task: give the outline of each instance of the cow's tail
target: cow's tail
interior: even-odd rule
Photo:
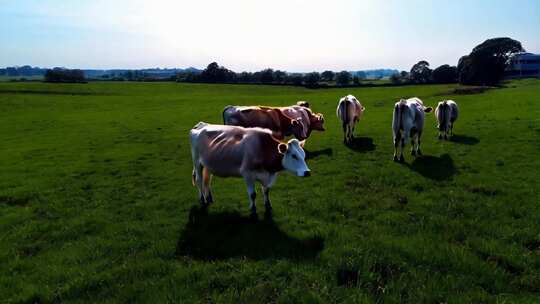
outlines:
[[[349,117],[348,113],[349,105],[349,101],[346,97],[339,105],[338,112],[338,117],[343,123],[344,124],[348,124],[349,122]]]
[[[402,118],[404,110],[404,108],[406,105],[406,101],[402,98],[395,106],[394,111],[393,124],[393,128],[394,132],[398,132],[402,127]]]

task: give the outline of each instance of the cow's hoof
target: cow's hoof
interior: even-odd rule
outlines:
[[[200,203],[201,207],[205,207],[207,205],[205,199],[203,195],[201,195],[199,201],[200,199]]]
[[[405,161],[404,157],[402,154],[399,159],[400,164],[401,163],[404,163]]]
[[[212,194],[210,192],[207,198],[206,197],[206,202],[207,204],[211,204],[214,203]]]
[[[442,139],[442,135],[439,135],[438,138],[440,141]]]
[[[250,213],[250,217],[249,215],[250,220],[255,221],[259,220],[258,219],[258,217],[257,212],[252,210]]]
[[[419,148],[416,152],[417,156],[422,156],[423,155],[420,149]]]
[[[393,161],[396,162],[398,161],[398,159],[397,155],[394,155],[393,157]]]
[[[448,140],[448,136],[446,134],[444,137],[444,140]]]
[[[416,156],[416,151],[415,150],[411,150],[411,154],[412,156]]]

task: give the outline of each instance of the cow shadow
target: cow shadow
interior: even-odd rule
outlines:
[[[439,157],[433,156],[423,156],[415,158],[411,164],[404,164],[412,170],[427,178],[438,181],[442,181],[447,180],[457,173],[457,170],[452,159],[449,154],[445,154]]]
[[[345,143],[345,146],[352,150],[356,151],[357,152],[364,152],[371,151],[375,150],[375,146],[373,142],[373,139],[369,137],[354,137],[351,142]]]
[[[324,239],[319,236],[303,239],[292,237],[280,230],[270,215],[260,220],[244,217],[236,212],[209,213],[204,209],[193,207],[189,214],[189,221],[181,233],[176,249],[176,256],[189,256],[196,259],[205,260],[218,260],[236,257],[245,257],[256,260],[271,258],[300,260],[314,258],[324,249]]]
[[[475,145],[479,143],[479,139],[478,138],[465,135],[454,135],[449,138],[449,141],[462,144],[469,145]]]
[[[333,149],[331,148],[326,148],[324,149],[312,151],[304,149],[304,150],[306,154],[306,160],[316,158],[322,155],[331,156],[333,155]]]

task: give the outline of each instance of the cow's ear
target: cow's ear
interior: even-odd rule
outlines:
[[[303,140],[299,142],[300,147],[303,148],[304,148],[305,142],[305,140]]]
[[[287,144],[284,143],[280,143],[277,148],[278,148],[278,152],[281,154],[285,154],[288,148]]]

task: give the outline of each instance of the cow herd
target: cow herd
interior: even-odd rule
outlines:
[[[200,203],[204,207],[214,202],[210,185],[212,176],[227,177],[242,177],[247,186],[249,205],[252,216],[256,216],[256,200],[255,182],[261,183],[266,213],[271,211],[269,192],[280,171],[288,171],[298,176],[308,177],[312,174],[305,161],[304,143],[313,130],[324,131],[324,116],[320,113],[313,113],[307,101],[300,101],[295,105],[284,107],[252,106],[227,106],[223,111],[223,125],[209,124],[201,121],[190,130],[191,151],[193,163],[192,182],[198,187]],[[432,111],[432,107],[426,107],[418,97],[402,99],[394,105],[392,125],[394,149],[394,161],[404,162],[403,150],[409,138],[411,139],[411,155],[416,156],[422,155],[420,144],[424,126],[425,114]],[[348,95],[339,100],[336,113],[342,124],[345,144],[352,143],[355,127],[365,110],[356,97]],[[440,139],[448,139],[448,135],[453,133],[453,125],[458,116],[458,107],[454,101],[446,100],[438,103],[435,112]],[[285,139],[290,136],[295,137],[287,141]]]

